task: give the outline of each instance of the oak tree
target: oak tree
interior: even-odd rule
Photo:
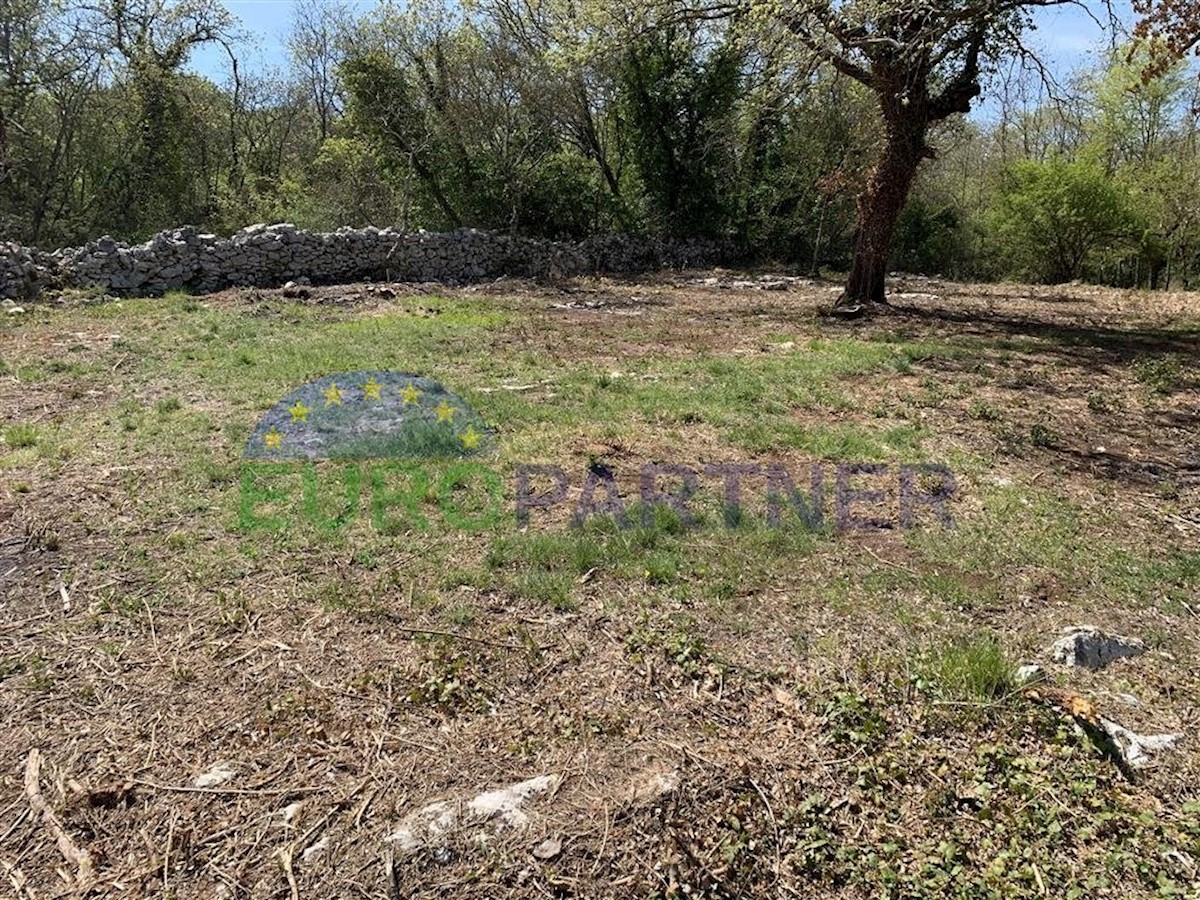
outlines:
[[[824,0],[784,3],[773,10],[802,46],[842,74],[866,86],[876,96],[883,123],[883,141],[879,156],[857,198],[858,219],[851,272],[833,313],[853,318],[885,302],[885,278],[896,227],[921,163],[935,155],[928,141],[932,127],[951,116],[968,113],[981,93],[981,79],[989,62],[1029,53],[1022,40],[1036,8],[1080,3],[1073,0]]]

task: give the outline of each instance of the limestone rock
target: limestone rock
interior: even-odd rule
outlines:
[[[1068,666],[1079,666],[1091,669],[1101,669],[1118,659],[1137,656],[1145,652],[1145,644],[1138,639],[1108,634],[1092,624],[1066,628],[1061,637],[1052,644],[1049,650],[1052,660]]]

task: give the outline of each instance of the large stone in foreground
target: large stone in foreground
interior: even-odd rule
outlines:
[[[1107,634],[1093,624],[1066,628],[1063,635],[1052,644],[1049,651],[1053,660],[1068,666],[1101,669],[1118,659],[1138,656],[1146,651],[1145,643],[1137,639]]]

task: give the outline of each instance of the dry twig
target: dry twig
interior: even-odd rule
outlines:
[[[24,786],[25,794],[30,806],[36,814],[40,814],[47,828],[54,837],[59,853],[78,869],[77,882],[80,887],[90,886],[94,879],[93,863],[89,854],[77,846],[67,833],[60,821],[43,797],[40,787],[41,752],[35,748],[30,750],[26,764],[24,776]]]

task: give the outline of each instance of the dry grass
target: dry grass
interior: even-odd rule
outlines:
[[[899,286],[894,313],[854,326],[818,317],[832,285],[796,283],[783,292],[720,288],[683,276],[545,286],[511,283],[461,290],[326,288],[301,305],[268,291],[39,308],[0,331],[0,426],[0,556],[4,593],[0,634],[0,883],[15,896],[333,897],[1022,896],[1194,896],[1200,891],[1197,644],[1200,582],[1198,318],[1195,297],[912,282]],[[572,531],[566,506],[476,531],[446,527],[430,503],[431,528],[379,534],[364,515],[334,534],[293,522],[282,532],[237,529],[240,448],[260,413],[296,383],[357,367],[422,372],[466,397],[498,430],[497,472],[521,460],[562,465],[577,492],[589,464],[605,463],[632,494],[643,462],[785,464],[801,484],[812,462],[940,462],[956,472],[955,529],[845,533],[749,525],[729,533],[710,502],[703,527],[689,532],[669,517],[624,533],[597,523]],[[1057,629],[1084,621],[1146,639],[1152,651],[1099,673],[1051,672],[1136,730],[1185,732],[1185,742],[1131,782],[1061,716],[1011,691],[1011,664],[1039,656]],[[527,801],[523,828],[471,819],[471,797],[547,773],[557,786]],[[387,838],[419,809],[444,799],[457,824],[413,854]],[[25,783],[32,750],[39,751],[44,814]],[[763,513],[764,485],[749,483],[751,519]],[[196,779],[223,762],[233,774],[216,785]]]

